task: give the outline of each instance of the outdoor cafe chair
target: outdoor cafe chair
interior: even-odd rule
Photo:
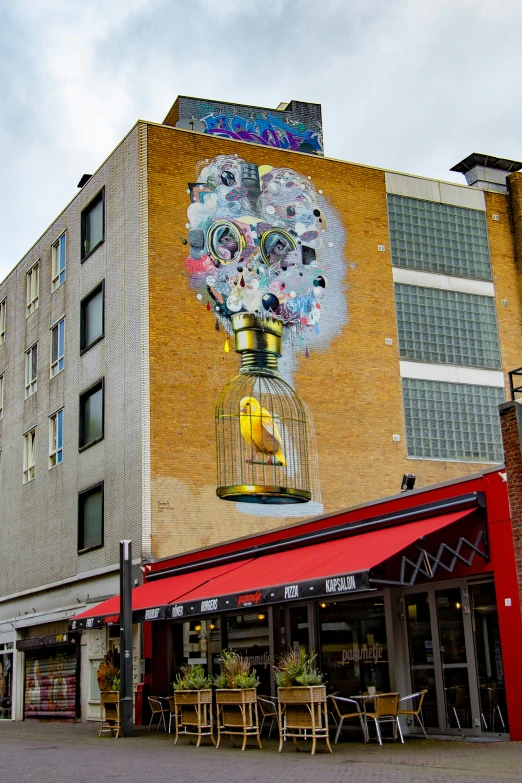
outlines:
[[[502,727],[502,731],[506,732],[506,726],[504,720],[498,701],[498,689],[496,686],[480,685],[481,707],[481,715],[484,725],[485,730],[489,731],[484,712],[486,709],[492,727],[492,731],[495,731],[495,720],[497,712],[500,719]]]
[[[368,743],[367,725],[359,704],[357,700],[333,695],[327,696],[330,699],[332,708],[330,711],[337,725],[337,729],[334,744],[337,744],[343,725],[344,719],[356,718],[359,720],[363,734],[364,741]]]
[[[169,710],[169,725],[168,732],[171,733],[171,726],[173,718],[176,720],[176,708],[174,696],[168,696]]]
[[[262,733],[264,721],[271,718],[270,728],[267,736],[270,737],[277,717],[277,710],[275,702],[263,696],[258,696],[258,704],[262,718],[260,728],[260,734]]]
[[[155,716],[157,715],[159,716],[158,727],[158,731],[162,722],[163,722],[164,730],[167,730],[165,719],[165,713],[166,711],[161,702],[159,697],[153,696],[149,696],[148,700],[151,710],[151,718],[149,724],[148,731],[149,731]]]
[[[373,700],[373,707],[372,711],[367,711],[367,704],[372,702],[365,702],[365,712],[366,722],[370,718],[374,719],[379,744],[382,745],[382,740],[380,724],[390,722],[393,727],[393,738],[396,740],[398,730],[401,741],[404,745],[404,741],[398,716],[399,692],[391,692],[393,693],[376,694]],[[369,739],[369,732],[367,726],[368,737]]]
[[[426,739],[428,739],[424,725],[422,714],[422,708],[424,699],[429,690],[425,689],[420,691],[403,697],[399,700],[399,706],[398,714],[413,717],[413,723],[416,717],[420,725]],[[400,709],[400,704],[409,700],[413,702],[410,709]],[[417,705],[415,709],[414,708],[415,699],[418,699]]]
[[[458,713],[466,726],[469,718],[468,709],[469,711],[469,697],[467,689],[461,685],[455,685],[445,688],[448,727],[450,724],[449,710],[453,711],[459,732],[462,728]]]

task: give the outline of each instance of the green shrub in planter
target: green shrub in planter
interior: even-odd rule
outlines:
[[[180,666],[180,671],[172,684],[174,691],[191,690],[205,690],[210,688],[212,684],[212,678],[206,675],[204,668],[201,664],[189,665]]]

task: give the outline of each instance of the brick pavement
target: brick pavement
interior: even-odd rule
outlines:
[[[116,783],[202,783],[272,783],[452,783],[510,783],[522,781],[522,743],[496,742],[464,742],[409,739],[404,746],[389,741],[382,748],[375,744],[365,745],[361,742],[345,741],[334,747],[334,754],[318,753],[314,758],[307,752],[296,753],[291,744],[279,755],[276,741],[263,739],[263,751],[250,746],[245,752],[232,748],[226,739],[218,750],[208,744],[197,749],[184,739],[174,748],[172,735],[137,728],[136,737],[116,740],[106,736],[98,738],[95,724],[27,723],[0,722],[0,782],[7,783],[90,783],[103,779]]]

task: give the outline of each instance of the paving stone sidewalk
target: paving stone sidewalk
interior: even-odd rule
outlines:
[[[312,758],[308,743],[302,743],[303,752],[297,753],[290,743],[278,754],[278,741],[263,739],[263,750],[250,746],[244,753],[225,739],[218,750],[208,743],[198,749],[183,738],[175,748],[173,738],[164,732],[138,728],[134,737],[114,739],[109,736],[98,738],[96,724],[27,722],[0,722],[0,783],[93,783],[99,781],[114,783],[254,783],[386,783],[508,783],[522,781],[522,742],[474,742],[409,739],[404,746],[388,741],[382,748],[375,744],[365,745],[361,742],[345,741],[334,747],[334,754],[319,752]]]

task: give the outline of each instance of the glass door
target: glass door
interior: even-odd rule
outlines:
[[[506,701],[506,697],[495,590],[494,582],[473,585],[470,589],[472,600],[473,613],[472,617],[479,691],[480,707],[480,719],[482,731],[489,733],[507,733],[509,729]]]
[[[460,587],[453,587],[435,591],[435,598],[439,636],[439,644],[442,673],[442,682],[445,710],[445,729],[473,729],[472,713],[470,695],[470,680],[468,670],[468,657],[464,624],[463,600]]]
[[[437,682],[434,652],[437,647],[437,640],[434,641],[429,595],[427,591],[405,596],[406,618],[408,629],[408,639],[409,645],[412,691],[417,692],[424,689],[428,691],[423,704],[423,715],[425,726],[433,728],[439,728],[439,721],[437,691]]]

